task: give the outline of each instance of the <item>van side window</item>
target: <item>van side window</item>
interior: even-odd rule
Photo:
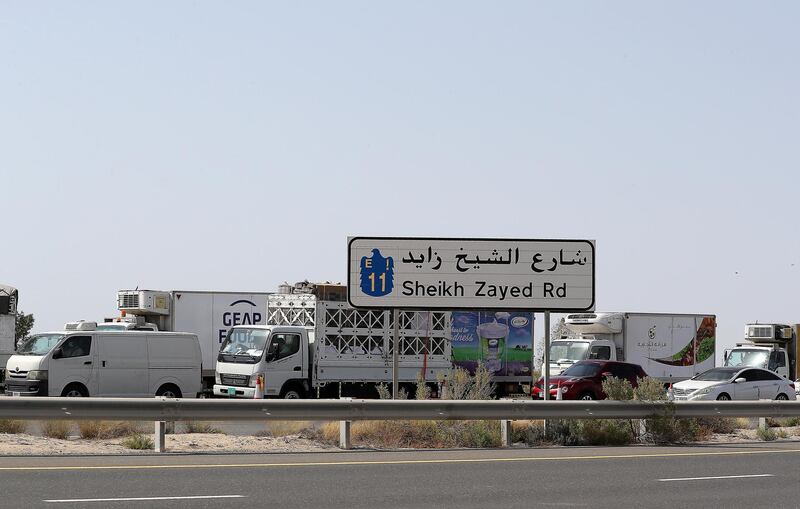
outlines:
[[[296,334],[274,334],[271,341],[272,346],[271,348],[275,355],[274,360],[278,360],[293,355],[299,351],[300,343],[300,336]]]
[[[590,351],[589,357],[587,358],[591,359],[610,360],[610,346],[593,346]]]
[[[80,357],[89,355],[91,350],[91,336],[71,336],[65,340],[61,347],[63,354],[63,358]]]

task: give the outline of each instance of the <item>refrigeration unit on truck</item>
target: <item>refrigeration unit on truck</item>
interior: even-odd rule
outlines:
[[[616,360],[640,365],[649,376],[657,378],[665,383],[676,382],[690,378],[696,374],[714,367],[716,342],[716,315],[700,314],[619,313],[580,313],[566,315],[565,324],[571,334],[551,341],[550,350],[550,375],[557,375],[579,360],[590,359]]]
[[[10,286],[0,284],[0,382],[4,381],[6,361],[15,353],[16,318],[18,298],[18,290]]]
[[[219,354],[214,394],[242,397],[254,397],[257,375],[264,374],[265,380],[264,394],[269,397],[310,397],[342,391],[355,395],[373,392],[376,384],[392,382],[392,353],[394,329],[392,312],[380,309],[354,309],[346,301],[346,286],[303,282],[295,285],[282,285],[278,293],[268,297],[267,325],[263,327],[234,327]],[[531,353],[533,318],[530,313],[493,313],[430,311],[399,311],[399,380],[410,392],[419,378],[432,385],[449,374],[454,365],[473,371],[480,361],[487,367],[496,386],[496,393],[520,392],[519,384],[531,384]]]
[[[770,370],[792,380],[796,380],[798,376],[797,369],[798,347],[798,333],[800,333],[800,325],[788,325],[772,323],[753,323],[745,325],[745,341],[737,343],[735,347],[725,351],[724,366],[729,367],[746,366],[757,367]]]
[[[268,293],[256,292],[185,291],[179,290],[165,291],[141,290],[121,290],[117,292],[117,307],[123,316],[123,322],[110,322],[98,324],[99,329],[107,329],[135,317],[136,324],[133,329],[151,328],[161,331],[186,332],[196,334],[200,342],[204,389],[210,391],[214,383],[214,375],[219,349],[229,329],[237,325],[261,325],[265,324]]]

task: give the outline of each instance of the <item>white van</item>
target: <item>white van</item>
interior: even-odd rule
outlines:
[[[71,396],[144,397],[159,396],[195,398],[201,390],[201,353],[197,335],[188,333],[133,331],[96,331],[86,323],[76,328],[90,330],[68,330],[33,335],[18,345],[17,352],[7,361],[6,395],[18,396]]]

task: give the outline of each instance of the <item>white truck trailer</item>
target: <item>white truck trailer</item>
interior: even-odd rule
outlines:
[[[735,347],[726,351],[724,357],[724,366],[728,367],[745,366],[759,367],[773,371],[782,376],[795,381],[798,376],[797,369],[798,347],[798,334],[800,334],[800,325],[789,325],[773,323],[752,323],[745,326],[745,341],[737,343]]]
[[[117,306],[123,317],[122,322],[108,322],[97,325],[102,330],[109,330],[115,323],[123,325],[125,329],[150,330],[195,333],[199,339],[202,356],[202,374],[205,391],[210,391],[213,384],[218,352],[221,344],[225,339],[228,329],[238,325],[262,325],[266,323],[267,293],[257,292],[186,291],[180,290],[164,291],[144,290],[121,290],[117,292]],[[128,315],[132,315],[138,319],[131,321]]]
[[[601,359],[622,361],[640,365],[649,376],[657,378],[666,383],[681,381],[714,367],[716,344],[716,317],[711,314],[672,314],[618,312],[614,313],[580,313],[566,315],[565,324],[572,334],[550,341],[550,375],[558,375],[575,362],[586,359]]]
[[[18,290],[10,286],[0,284],[0,367],[0,382],[5,378],[5,367],[8,360],[15,352],[16,315],[17,311],[18,295]]]

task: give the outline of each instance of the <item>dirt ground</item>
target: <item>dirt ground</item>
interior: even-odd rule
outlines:
[[[278,452],[318,452],[338,450],[335,446],[324,444],[296,435],[275,438],[201,433],[166,435],[166,444],[168,452],[185,453],[223,453],[238,452],[255,453]],[[66,440],[55,439],[27,434],[10,434],[0,433],[0,456],[67,455],[103,455],[126,454],[146,454],[151,451],[132,450],[121,446],[122,438],[88,440],[73,436]],[[740,429],[731,434],[717,434],[703,443],[741,443],[759,441],[756,429]],[[783,429],[788,436],[775,441],[800,441],[800,428],[772,428],[776,433]]]
[[[166,448],[171,452],[295,452],[317,452],[334,449],[333,447],[315,442],[295,435],[277,438],[267,437],[252,437],[194,433],[192,434],[166,434]],[[0,455],[22,455],[26,456],[39,455],[102,455],[147,453],[149,451],[139,451],[126,448],[121,445],[122,439],[101,439],[89,440],[73,437],[63,440],[25,434],[0,434]]]

